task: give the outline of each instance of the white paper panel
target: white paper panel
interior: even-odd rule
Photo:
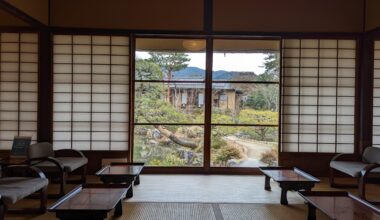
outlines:
[[[296,39],[286,39],[288,40],[284,40],[283,43],[283,47],[286,48],[299,48],[300,46],[300,40]]]
[[[91,41],[91,36],[81,35],[83,36],[75,35],[77,36],[73,36],[73,44],[89,44]]]
[[[126,150],[128,146],[128,138],[129,86],[129,56],[129,37],[94,36],[88,35],[66,36],[56,35],[54,44],[66,44],[64,45],[54,45],[54,80],[55,84],[54,89],[54,101],[55,121],[62,120],[55,114],[68,114],[63,116],[73,120],[73,125],[67,124],[54,123],[54,130],[58,132],[72,129],[74,135],[69,137],[69,141],[64,142],[64,146],[81,150]],[[59,136],[54,135],[54,143],[61,143],[62,141]],[[125,123],[110,123],[115,120],[116,121]],[[58,64],[64,62],[69,64],[62,65]],[[73,38],[73,45],[71,45],[71,38]],[[71,96],[73,100],[73,104],[71,104]],[[68,73],[67,75],[58,73]],[[61,111],[66,111],[63,113],[58,113]]]
[[[73,126],[73,131],[89,131],[91,128],[91,123],[89,122],[74,122],[72,128]],[[88,133],[89,132],[84,133],[87,135]]]
[[[312,144],[300,143],[299,150],[299,152],[317,152],[317,146],[316,144]],[[313,140],[314,142],[316,141],[314,140]]]
[[[108,122],[93,122],[92,125],[92,130],[95,131],[105,131],[109,129],[110,125],[110,123]]]
[[[84,64],[90,64],[91,62],[91,55],[75,55],[71,58],[71,57],[70,55],[70,59],[73,59],[72,61],[70,60],[69,62]]]
[[[323,68],[335,68],[337,67],[337,63],[336,59],[320,59],[319,62],[319,66]]]
[[[310,39],[302,39],[301,42],[301,48],[318,48],[319,44],[319,41],[318,40]]]
[[[282,151],[285,152],[298,152],[298,144],[290,143],[283,143],[282,146]]]
[[[121,36],[113,36],[111,37],[112,43],[112,45],[118,45],[124,47],[128,47],[129,45],[129,37]]]
[[[300,126],[299,124],[299,129],[300,133],[308,133],[311,134],[309,133],[313,134],[316,133],[317,129],[317,126],[315,125],[301,124]]]
[[[116,46],[112,46],[111,48],[113,56],[114,55],[121,55],[128,56],[129,54],[129,48],[127,47]]]
[[[128,75],[129,73],[129,71],[128,66],[111,66],[112,75],[113,74],[123,74]]]
[[[313,58],[318,56],[318,49],[301,49],[300,52],[301,52],[300,56],[304,58]]]
[[[128,143],[127,141],[125,142],[111,142],[111,150],[117,151],[126,150],[124,149],[128,148]]]
[[[54,122],[53,125],[53,130],[56,131],[71,131],[71,122]]]
[[[114,122],[112,123],[111,124],[111,131],[123,131],[127,136],[128,132],[128,122],[123,123],[121,122]]]
[[[91,149],[90,145],[90,142],[88,141],[72,141],[72,147],[73,149],[82,150],[89,150]]]
[[[283,104],[292,104],[292,106],[282,105],[282,123],[290,123],[283,126],[282,140],[288,140],[293,143],[283,143],[282,147],[282,151],[319,152],[334,153],[336,148],[338,152],[353,152],[353,142],[354,116],[355,96],[356,40],[322,39],[302,39],[301,41],[294,39],[288,39],[283,41],[283,84],[282,99]],[[344,132],[351,135],[339,137],[345,139],[345,146],[338,147],[337,139],[339,134]],[[287,132],[291,127],[295,133]],[[297,137],[297,131],[302,133]],[[288,114],[296,114],[291,116]]]
[[[328,144],[320,143],[318,145],[318,152],[325,153],[334,153],[335,151],[335,144],[327,143]]]
[[[54,73],[58,74],[57,73],[71,73],[72,69],[72,65],[70,64],[55,64],[53,65]],[[63,82],[58,78],[56,77],[61,77],[61,75],[56,75],[54,76],[55,80],[53,81],[58,82]],[[69,76],[68,74],[66,75]]]
[[[72,45],[73,54],[91,54],[91,46],[87,45],[74,45],[73,47]]]
[[[92,46],[92,53],[95,54],[100,55],[111,54],[111,48],[108,46],[103,46],[95,45],[97,46]],[[116,46],[115,48],[117,48]]]
[[[0,94],[0,142],[7,145],[0,146],[3,149],[10,149],[13,138],[17,135],[31,136],[34,143],[37,137],[36,132],[37,128],[38,74],[38,35],[34,33],[0,33]]]
[[[320,48],[337,48],[338,46],[338,41],[336,40],[320,40]]]

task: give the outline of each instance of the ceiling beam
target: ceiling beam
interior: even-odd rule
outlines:
[[[0,0],[0,9],[1,9],[9,13],[22,20],[33,27],[39,28],[42,29],[46,29],[49,27],[47,26],[41,22],[27,14],[21,10],[15,7],[9,3],[4,0]]]

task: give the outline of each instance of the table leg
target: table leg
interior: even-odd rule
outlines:
[[[139,175],[137,175],[134,182],[134,185],[139,185],[140,184],[140,180]]]
[[[122,214],[122,201],[120,200],[117,204],[115,208],[114,216],[121,216]]]
[[[309,203],[308,204],[308,215],[307,219],[310,220],[316,220],[316,207]]]
[[[265,188],[264,186],[265,190],[270,191],[271,191],[270,181],[270,177],[266,175],[265,176]]]
[[[287,194],[288,189],[283,187],[281,187],[281,199],[280,203],[283,205],[288,205]]]
[[[133,197],[133,186],[131,183],[130,186],[126,194],[126,198],[130,198]]]

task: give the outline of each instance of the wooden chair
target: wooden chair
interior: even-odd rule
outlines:
[[[88,161],[81,151],[70,149],[65,149],[54,151],[53,147],[50,143],[44,142],[40,143],[33,144],[28,147],[28,163],[41,169],[52,181],[58,181],[60,185],[60,190],[58,194],[52,197],[62,197],[65,193],[65,186],[69,173],[81,169],[81,179],[75,182],[86,183],[86,169]]]
[[[11,213],[44,213],[46,210],[47,194],[47,190],[48,180],[42,172],[42,171],[37,168],[24,165],[14,165],[12,166],[8,166],[6,170],[3,174],[4,177],[0,178],[0,220],[4,220],[6,212]],[[40,207],[36,209],[13,209],[9,210],[8,207],[9,205],[14,204],[20,200],[36,192],[39,192],[40,196]]]
[[[345,154],[339,154],[333,157],[330,163],[330,183],[331,187],[359,187],[359,196],[364,199],[366,198],[365,191],[366,187],[366,183],[370,183],[372,179],[380,178],[380,148],[374,147],[367,147],[364,151],[361,160],[355,161],[344,161],[340,160]],[[345,174],[358,179],[358,185],[346,184],[337,184],[334,179],[336,171],[338,171]]]

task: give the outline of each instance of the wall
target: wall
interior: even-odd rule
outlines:
[[[28,26],[28,24],[12,15],[2,10],[0,10],[0,27],[21,27]]]
[[[233,1],[229,0],[214,0],[214,31],[244,31],[267,32],[361,32],[363,29],[363,14],[364,2],[360,0],[316,0],[312,1],[298,0],[237,0]]]
[[[49,0],[4,0],[7,2],[11,4],[15,7],[32,17],[46,25],[49,23]]]
[[[379,14],[380,6],[380,1],[378,0],[366,0],[366,31],[372,30],[380,27],[380,12]]]
[[[191,31],[202,30],[203,26],[203,0],[159,0],[115,0],[111,1],[107,0],[66,0],[62,1],[51,1],[51,22],[52,26],[65,27],[103,28],[118,29],[133,29],[156,30],[189,30]]]

